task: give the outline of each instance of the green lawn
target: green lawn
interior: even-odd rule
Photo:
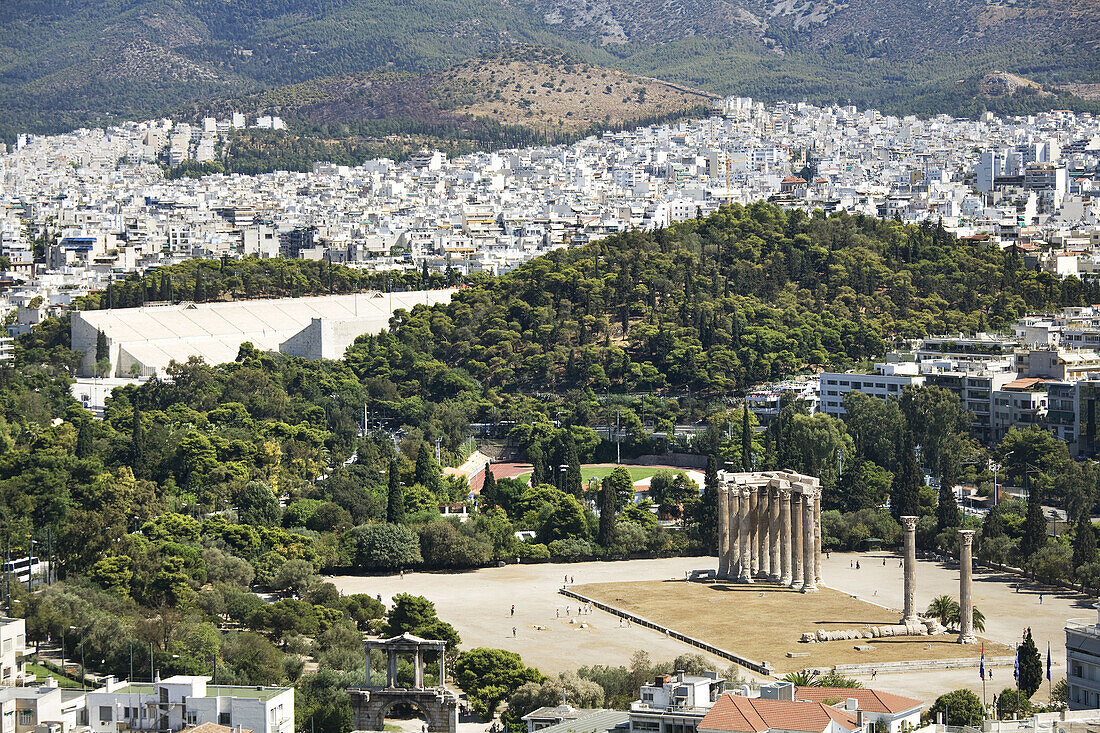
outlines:
[[[583,484],[588,484],[593,478],[602,479],[608,475],[616,466],[612,465],[584,465],[581,472]],[[637,482],[643,479],[651,477],[659,468],[644,466],[624,466],[630,474],[633,481]],[[530,480],[532,473],[528,472],[515,477],[518,479],[525,482]]]
[[[27,672],[35,674],[39,681],[44,681],[47,677],[51,677],[57,681],[59,687],[66,688],[80,688],[79,682],[49,670],[43,666],[38,664],[28,662],[25,666]]]

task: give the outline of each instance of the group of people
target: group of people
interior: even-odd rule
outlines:
[[[593,611],[593,606],[590,604],[582,604],[577,606],[577,615],[590,615]],[[565,608],[565,614],[567,618],[571,616],[571,608],[573,607],[567,605]],[[555,618],[561,618],[561,610],[556,608],[555,611]]]

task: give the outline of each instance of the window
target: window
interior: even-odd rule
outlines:
[[[196,713],[192,711],[188,711],[186,714],[186,720],[189,725],[195,725],[198,721],[198,717]]]
[[[113,722],[113,706],[105,705],[103,706],[99,706],[99,719],[101,723]]]
[[[33,711],[29,710],[18,710],[18,724],[23,726],[33,725]]]
[[[226,712],[220,712],[218,716],[218,725],[229,726],[231,725],[231,718],[230,713]]]

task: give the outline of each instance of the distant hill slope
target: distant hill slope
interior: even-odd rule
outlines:
[[[192,107],[191,114],[225,114],[232,108],[250,114],[270,113],[318,126],[354,125],[375,120],[403,120],[423,124],[473,124],[480,119],[491,119],[501,125],[568,134],[605,126],[617,127],[707,109],[715,95],[581,62],[549,49],[525,48],[492,57],[467,60],[440,72],[410,73],[366,73],[326,78]]]
[[[0,137],[20,129],[49,130],[115,117],[149,116],[191,101],[242,94],[318,79],[367,72],[437,72],[459,62],[519,45],[555,47],[593,64],[672,81],[717,93],[873,104],[893,112],[973,111],[974,94],[957,88],[993,71],[1017,74],[1048,86],[1100,83],[1100,3],[1090,0],[710,0],[23,0],[0,3]]]

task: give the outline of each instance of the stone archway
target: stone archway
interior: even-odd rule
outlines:
[[[368,640],[365,645],[365,652],[369,659],[370,650],[375,649],[385,652],[387,661],[387,681],[384,687],[371,686],[369,676],[369,661],[365,666],[367,673],[366,686],[349,689],[353,710],[353,728],[358,731],[382,731],[387,713],[397,704],[404,703],[416,708],[425,719],[430,733],[456,733],[458,721],[458,696],[444,686],[445,662],[444,655],[445,641],[421,639],[408,633],[385,640]],[[424,651],[438,652],[439,656],[440,684],[436,687],[424,687]],[[404,654],[413,655],[414,680],[412,688],[399,687],[397,677],[397,658]]]

